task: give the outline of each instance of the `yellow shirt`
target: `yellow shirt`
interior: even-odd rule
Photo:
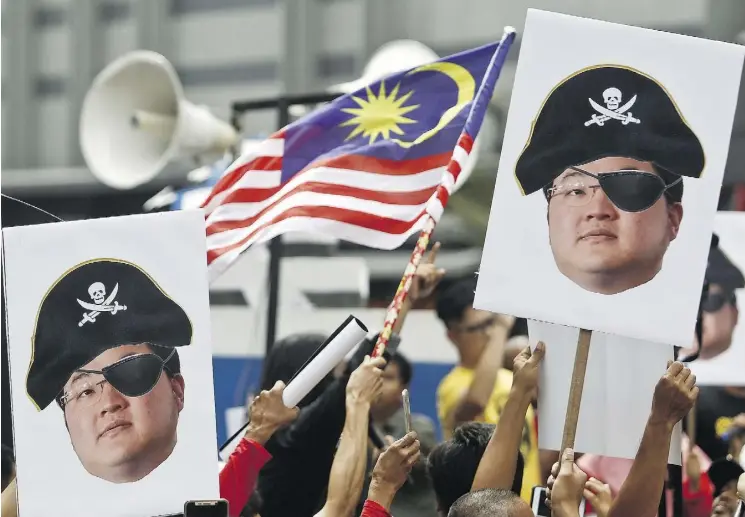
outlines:
[[[438,415],[445,439],[450,439],[454,430],[452,421],[454,410],[469,388],[474,376],[474,371],[457,365],[449,374],[442,379],[437,391],[437,399]],[[529,504],[533,486],[541,485],[540,474],[540,466],[537,434],[532,407],[529,407],[526,416],[522,440],[520,449],[525,463],[522,486],[521,497]],[[499,369],[494,388],[483,414],[474,420],[492,424],[497,424],[504,407],[508,398],[512,383],[513,374],[509,370]]]

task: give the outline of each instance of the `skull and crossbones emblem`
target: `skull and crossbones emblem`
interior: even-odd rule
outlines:
[[[603,91],[603,100],[605,108],[591,98],[588,99],[591,106],[597,113],[593,114],[590,119],[585,122],[584,126],[589,126],[595,124],[602,126],[609,120],[614,119],[620,121],[623,125],[627,125],[632,122],[638,124],[641,122],[638,118],[633,117],[633,115],[629,110],[635,103],[637,99],[636,94],[624,104],[620,105],[623,99],[622,93],[619,88],[611,87]]]
[[[88,289],[88,293],[93,303],[87,302],[77,299],[80,306],[88,312],[83,313],[83,318],[78,324],[81,328],[86,322],[94,323],[101,312],[107,312],[113,315],[117,314],[117,312],[127,310],[127,307],[118,303],[115,299],[118,292],[118,282],[114,287],[108,297],[106,295],[106,288],[104,284],[100,282],[93,282]]]

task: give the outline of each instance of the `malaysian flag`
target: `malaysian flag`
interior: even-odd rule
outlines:
[[[205,201],[209,275],[212,281],[229,267],[248,247],[287,232],[323,233],[336,238],[379,249],[395,249],[404,243],[408,237],[421,229],[429,218],[439,219],[461,169],[467,158],[479,130],[514,33],[510,31],[501,42],[468,51],[382,79],[358,91],[340,98],[279,131],[230,166]]]

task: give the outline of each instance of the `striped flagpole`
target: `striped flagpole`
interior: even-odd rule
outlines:
[[[478,134],[486,113],[487,107],[493,95],[494,89],[510,48],[517,33],[513,27],[505,27],[501,41],[488,66],[483,80],[476,95],[462,133],[457,142],[473,142]],[[429,213],[424,226],[421,232],[393,299],[388,308],[383,328],[378,339],[372,355],[376,357],[384,353],[397,320],[402,306],[407,297],[416,271],[427,248],[437,220]],[[443,210],[450,195],[442,183],[438,188],[438,197],[442,204]],[[458,161],[452,156],[447,168],[448,172],[456,174],[460,172],[461,167]],[[472,145],[468,145],[469,153]]]

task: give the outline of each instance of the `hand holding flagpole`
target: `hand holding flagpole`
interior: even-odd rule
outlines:
[[[499,45],[486,71],[485,76],[472,104],[470,113],[452,156],[443,179],[427,208],[427,218],[393,299],[388,309],[383,327],[373,352],[373,357],[382,355],[386,348],[402,306],[407,296],[417,269],[427,248],[436,223],[442,213],[459,174],[468,158],[475,139],[479,131],[509,49],[517,34],[513,27],[505,27],[504,33]]]

